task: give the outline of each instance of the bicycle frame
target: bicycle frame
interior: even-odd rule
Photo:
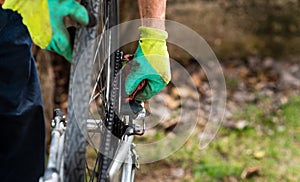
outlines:
[[[122,173],[121,178],[121,182],[134,182],[135,169],[139,168],[138,156],[135,150],[135,144],[133,143],[134,135],[137,134],[139,135],[144,133],[145,129],[145,120],[146,112],[144,108],[138,114],[136,118],[130,122],[127,129],[122,138],[122,140],[118,146],[116,154],[113,159],[107,173],[107,180],[111,182],[118,173],[121,168]],[[53,119],[51,123],[52,130],[51,135],[51,141],[49,157],[48,161],[48,165],[43,177],[39,178],[39,182],[59,182],[63,181],[63,154],[64,148],[65,130],[67,126],[67,122],[59,109],[55,109]],[[87,120],[87,130],[93,129],[95,125],[103,124],[102,120]],[[142,131],[140,125],[137,125],[138,121],[143,121],[143,126]]]
[[[53,128],[51,134],[51,140],[49,156],[48,161],[48,165],[43,177],[42,177],[38,180],[41,182],[58,182],[63,181],[63,156],[64,142],[66,125],[67,123],[62,113],[59,109],[55,109],[53,113],[54,113],[53,119],[51,122],[51,127]]]
[[[139,135],[143,134],[145,130],[145,123],[144,118],[145,120],[146,112],[144,108],[138,113],[138,114],[135,120],[132,121],[123,136],[123,140],[122,141],[119,145],[115,156],[107,172],[109,181],[112,181],[113,177],[117,174],[121,166],[122,166],[122,172],[121,181],[124,182],[133,182],[134,180],[135,169],[139,169],[138,156],[135,150],[135,144],[131,142],[134,140],[134,135],[138,134]],[[143,124],[143,127],[141,132],[140,125],[136,124],[138,120],[142,120]]]

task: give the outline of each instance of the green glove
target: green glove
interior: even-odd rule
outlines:
[[[169,56],[167,49],[166,42],[168,35],[165,31],[158,29],[146,27],[139,27],[140,34],[140,38],[139,42],[138,47],[131,65],[131,72],[127,77],[125,83],[125,90],[128,95],[132,94],[138,86],[143,80],[147,80],[147,84],[141,92],[136,95],[135,99],[141,101],[149,99],[156,94],[162,90],[169,82],[171,78]]]
[[[5,0],[5,1],[2,7],[5,9],[10,9],[18,12],[23,18],[23,22],[27,27],[34,43],[44,49],[55,51],[65,57],[68,61],[72,61],[72,49],[70,44],[69,35],[67,30],[63,22],[63,18],[69,15],[73,19],[78,22],[84,25],[88,24],[89,19],[86,9],[74,0]]]

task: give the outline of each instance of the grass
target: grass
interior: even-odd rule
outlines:
[[[269,112],[265,104],[271,104],[267,98],[261,98],[260,102],[256,105],[250,104],[241,112],[235,115],[236,120],[241,119],[249,121],[249,126],[242,130],[238,130],[225,128],[221,128],[216,139],[204,150],[200,151],[198,147],[197,132],[193,134],[190,140],[178,151],[162,162],[182,168],[186,171],[191,171],[192,175],[187,178],[182,179],[181,181],[227,181],[234,178],[239,181],[300,181],[300,117],[300,96],[289,97],[288,103],[279,106],[275,111]],[[256,172],[246,177],[241,175],[251,168],[257,168]]]

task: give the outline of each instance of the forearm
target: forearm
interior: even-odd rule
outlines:
[[[0,4],[2,5],[3,4],[5,0],[0,0]]]
[[[166,4],[166,0],[138,0],[140,16],[141,20],[142,26],[144,26],[156,28],[164,30],[165,28],[165,20]]]

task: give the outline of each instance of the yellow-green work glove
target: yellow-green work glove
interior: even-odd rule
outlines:
[[[171,78],[169,55],[167,50],[166,41],[168,35],[165,31],[158,29],[147,27],[139,27],[140,34],[140,38],[139,42],[138,47],[133,60],[131,64],[131,69],[130,73],[127,77],[125,83],[125,90],[128,95],[131,95],[142,81],[145,80],[146,82],[145,88],[135,96],[135,99],[141,101],[149,99],[156,94],[162,90],[169,82]]]
[[[18,12],[23,18],[23,22],[27,27],[31,37],[34,43],[44,49],[54,51],[65,57],[68,61],[72,61],[72,48],[70,44],[69,35],[67,30],[63,22],[63,18],[66,16],[70,16],[74,20],[80,23],[80,24],[87,25],[89,20],[87,11],[84,7],[74,0],[5,0],[5,1],[2,7],[5,9],[10,9]]]

